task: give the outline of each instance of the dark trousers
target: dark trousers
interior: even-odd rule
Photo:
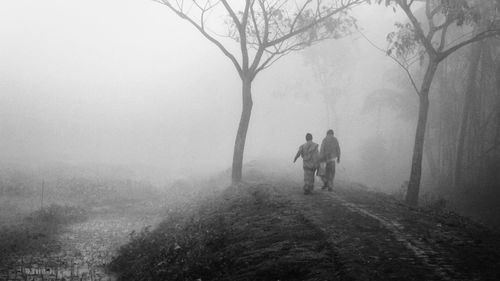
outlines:
[[[315,172],[317,170],[313,169],[310,169],[304,168],[304,191],[309,192],[313,190],[314,186]]]
[[[332,162],[327,162],[324,176],[322,176],[322,180],[324,183],[324,187],[326,187],[331,190],[333,187],[334,177],[335,179],[336,164],[333,160]]]

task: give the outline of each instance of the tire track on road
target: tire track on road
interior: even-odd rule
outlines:
[[[468,280],[466,279],[456,279],[459,277],[453,272],[456,272],[452,265],[452,262],[443,257],[439,258],[441,262],[434,262],[432,257],[437,257],[441,255],[430,246],[412,235],[406,232],[404,228],[401,224],[394,220],[389,219],[379,214],[375,214],[356,204],[347,201],[334,193],[326,193],[326,195],[336,201],[343,206],[352,211],[373,219],[377,221],[393,234],[396,240],[401,243],[415,254],[416,257],[420,259],[423,263],[434,271],[436,275],[440,277],[443,280]]]
[[[316,192],[311,195],[304,196],[300,192],[294,191],[290,192],[290,187],[297,191],[296,184],[286,187],[280,193],[289,198],[293,209],[301,213],[310,223],[330,237],[329,241],[338,254],[338,263],[336,267],[339,271],[340,280],[401,280],[404,276],[405,280],[442,280],[435,278],[436,274],[411,251],[393,237],[392,232],[375,219],[345,206],[339,201],[323,193]]]

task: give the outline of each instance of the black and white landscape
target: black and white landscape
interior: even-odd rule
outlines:
[[[0,3],[0,281],[23,280],[369,280],[500,280],[500,1],[490,0],[91,0],[5,0]],[[333,137],[340,147],[329,151]]]

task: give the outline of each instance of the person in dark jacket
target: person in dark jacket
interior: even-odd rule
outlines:
[[[304,194],[310,194],[314,187],[314,182],[315,172],[317,168],[319,155],[318,150],[318,145],[312,141],[312,136],[309,132],[306,135],[306,143],[300,146],[298,151],[295,157],[293,162],[295,163],[297,159],[301,156],[303,160],[304,180]]]
[[[336,169],[335,159],[339,164],[341,155],[339,143],[337,139],[334,135],[334,132],[331,128],[327,133],[326,137],[322,140],[320,151],[320,156],[319,158],[321,162],[326,162],[326,166],[324,175],[322,175],[322,180],[324,184],[322,190],[328,189],[328,191],[332,191],[335,174],[335,167]]]

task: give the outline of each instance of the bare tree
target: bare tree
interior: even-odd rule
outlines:
[[[236,69],[242,82],[242,111],[235,142],[232,166],[232,182],[237,183],[241,181],[244,149],[253,104],[251,86],[256,76],[284,56],[294,51],[303,49],[317,42],[331,38],[337,38],[347,32],[354,23],[353,19],[346,14],[350,8],[361,3],[366,0],[257,0],[235,1],[219,0],[154,0],[167,7],[182,19],[188,22],[195,28],[208,40],[217,46],[232,63]],[[238,43],[239,50],[233,52],[223,40],[223,36],[218,35],[210,30],[208,20],[209,16],[220,8],[228,17],[228,34],[224,36],[233,39]]]
[[[406,200],[409,205],[417,205],[418,201],[422,168],[423,150],[429,106],[429,94],[436,71],[441,62],[461,48],[475,42],[491,37],[500,35],[497,16],[486,19],[491,23],[482,26],[482,30],[465,34],[458,38],[449,38],[447,32],[450,27],[470,25],[475,25],[479,20],[479,10],[473,1],[461,0],[377,0],[378,4],[384,1],[387,6],[400,7],[409,19],[409,23],[396,23],[397,31],[390,33],[387,38],[390,44],[387,54],[393,58],[406,72],[419,98],[419,109],[412,161],[412,165]],[[417,62],[423,63],[426,61],[425,74],[420,84],[411,76],[410,67]],[[423,3],[425,18],[425,25],[421,24],[416,15],[417,8],[422,7]]]

